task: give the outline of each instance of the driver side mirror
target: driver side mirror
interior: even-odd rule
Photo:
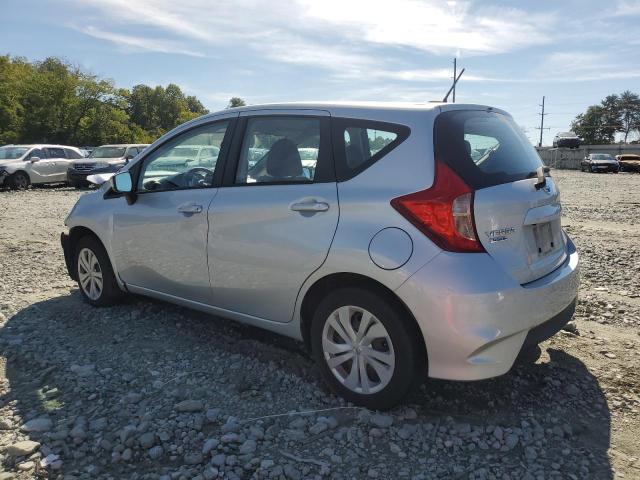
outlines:
[[[40,157],[34,156],[30,158],[30,162],[34,163],[35,162],[40,161]]]

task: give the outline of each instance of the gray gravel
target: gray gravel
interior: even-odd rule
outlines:
[[[83,303],[75,286],[66,276],[58,239],[64,217],[80,193],[64,188],[33,189],[27,192],[0,192],[3,227],[0,231],[0,468],[0,478],[204,479],[229,478],[527,479],[640,478],[639,442],[640,388],[638,262],[640,175],[593,175],[576,172],[553,172],[562,189],[566,225],[582,254],[584,284],[576,318],[568,329],[542,345],[541,351],[523,356],[510,374],[491,380],[469,383],[426,380],[400,408],[382,413],[353,407],[326,391],[311,360],[300,344],[262,331],[166,304],[135,297],[114,308],[94,309]]]

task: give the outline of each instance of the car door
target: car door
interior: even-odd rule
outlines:
[[[25,168],[29,174],[31,183],[43,183],[49,181],[50,171],[50,167],[45,149],[35,148],[25,156]]]
[[[120,199],[120,204],[114,209],[113,222],[113,243],[112,248],[117,271],[123,281],[134,291],[150,293],[157,292],[188,300],[204,303],[211,303],[211,292],[206,245],[208,234],[208,222],[207,211],[218,190],[217,186],[220,182],[218,170],[201,167],[194,168],[170,161],[177,149],[186,144],[216,145],[224,153],[232,127],[234,113],[226,118],[194,127],[176,135],[148,153],[133,166],[136,180],[136,201],[130,205]]]
[[[46,149],[47,151],[48,157],[46,161],[47,171],[48,176],[47,179],[48,182],[56,182],[65,181],[67,168],[69,161],[66,156],[64,149],[59,147],[50,147]]]
[[[297,295],[305,279],[325,262],[337,225],[339,212],[336,183],[329,137],[329,113],[322,111],[270,111],[241,112],[230,160],[225,168],[224,182],[209,211],[209,263],[215,306],[235,312],[278,322],[287,322],[291,320]],[[317,168],[303,169],[300,152],[303,148],[317,151]]]

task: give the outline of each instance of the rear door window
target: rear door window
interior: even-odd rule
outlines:
[[[68,159],[80,159],[84,158],[82,155],[74,150],[70,149],[64,149],[66,153]]]
[[[536,169],[542,165],[541,159],[529,141],[510,116],[490,111],[467,111],[462,110],[442,112],[436,119],[434,130],[435,157],[450,166],[471,188],[479,189],[520,180],[533,176]]]
[[[322,126],[322,119],[317,117],[289,116],[260,116],[248,119],[239,159],[235,180],[235,184],[270,184],[293,183],[312,183],[318,180],[317,172],[320,164],[327,170],[327,163],[318,160],[325,154],[321,146]],[[326,172],[321,176],[320,181],[326,176]]]
[[[60,148],[47,148],[47,150],[49,158],[66,158],[65,152],[64,149]]]
[[[339,182],[352,178],[366,169],[382,158],[406,139],[410,132],[408,127],[401,125],[373,121],[341,118],[334,118],[332,122],[334,153],[336,160],[336,171]]]

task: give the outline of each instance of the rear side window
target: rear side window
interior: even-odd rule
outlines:
[[[247,124],[241,151],[235,180],[235,184],[274,184],[295,182],[310,183],[315,181],[321,145],[321,119],[315,117],[279,116],[249,118]]]
[[[66,158],[65,152],[64,149],[60,148],[47,148],[49,158]]]
[[[72,159],[80,159],[84,158],[81,154],[73,150],[69,149],[65,149],[65,152],[67,156],[67,158]]]
[[[333,131],[334,155],[336,159],[336,170],[338,181],[344,181],[352,178],[372,165],[387,154],[408,137],[411,129],[402,125],[364,120],[337,118],[332,119]]]
[[[511,118],[506,115],[489,111],[449,111],[440,114],[436,119],[434,129],[435,154],[437,159],[447,164],[473,189],[479,189],[520,180],[530,177],[542,163],[540,158],[530,142]]]

